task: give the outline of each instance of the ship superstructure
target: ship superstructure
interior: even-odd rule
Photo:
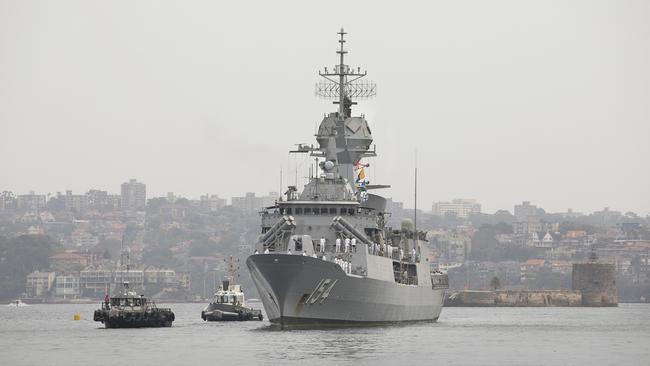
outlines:
[[[413,221],[407,219],[397,231],[387,226],[386,199],[369,191],[390,187],[386,185],[373,185],[365,178],[365,170],[369,165],[362,159],[376,156],[371,130],[364,115],[352,116],[353,99],[372,97],[377,93],[375,83],[360,81],[368,74],[345,64],[345,31],[339,31],[339,63],[331,70],[326,69],[318,74],[326,80],[316,85],[317,96],[335,99],[339,111],[326,115],[320,124],[316,137],[318,146],[299,145],[292,153],[307,153],[316,159],[319,172],[311,177],[301,192],[291,185],[275,206],[267,208],[261,213],[262,231],[255,253],[247,259],[247,264],[270,321],[286,328],[332,325],[353,325],[405,321],[437,320],[441,310],[447,281],[446,275],[431,272],[423,233],[416,231]]]

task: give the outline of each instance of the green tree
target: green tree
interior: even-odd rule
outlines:
[[[146,213],[151,214],[157,213],[162,206],[169,204],[169,202],[166,198],[160,197],[155,197],[157,198],[152,198],[147,201]]]
[[[14,298],[18,296],[24,291],[25,287],[26,276],[34,270],[42,270],[48,268],[48,261],[54,250],[55,243],[50,237],[41,235],[24,235],[9,239],[0,237],[0,299],[6,300]]]
[[[490,286],[493,290],[497,291],[496,290],[502,287],[501,286],[500,280],[498,277],[494,276],[491,280],[490,282]]]

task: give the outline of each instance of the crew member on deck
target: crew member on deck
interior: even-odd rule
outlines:
[[[335,245],[335,249],[336,253],[339,253],[341,250],[341,240],[340,238],[336,238]]]
[[[345,253],[349,252],[350,246],[350,238],[345,238],[344,251]]]
[[[325,248],[326,240],[324,237],[321,237],[320,242],[320,249],[323,254],[325,252]]]
[[[354,236],[351,240],[351,250],[352,252],[356,252],[356,239]]]

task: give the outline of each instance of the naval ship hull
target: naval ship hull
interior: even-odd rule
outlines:
[[[246,262],[265,308],[269,321],[284,329],[356,326],[368,326],[399,322],[436,321],[442,309],[444,298],[444,289],[434,289],[430,286],[422,286],[408,285],[347,274],[335,263],[307,256],[280,254],[257,254],[249,257]]]

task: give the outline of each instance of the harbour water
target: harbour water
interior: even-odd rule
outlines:
[[[171,304],[177,318],[172,328],[134,329],[105,329],[91,319],[96,305],[35,305],[19,308],[0,306],[0,365],[115,365],[120,364],[155,365],[254,365],[258,364],[271,365],[287,364],[304,365],[350,364],[363,365],[639,365],[650,365],[650,304],[622,304],[616,308],[444,308],[439,322],[369,328],[325,330],[278,331],[269,327],[268,322],[204,322],[199,317],[204,304]],[[81,314],[81,320],[73,321],[76,312]]]

